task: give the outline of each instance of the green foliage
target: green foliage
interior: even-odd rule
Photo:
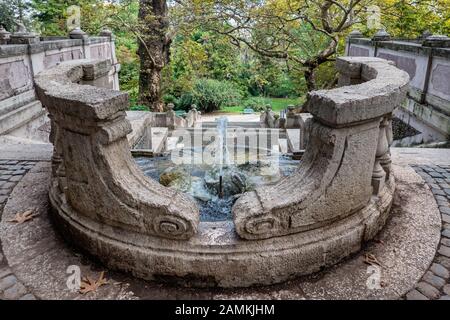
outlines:
[[[303,104],[305,100],[305,96],[298,98],[269,98],[253,97],[259,100],[260,98],[262,103],[263,101],[263,106],[270,105],[275,113],[285,109],[290,105],[294,105],[298,106]],[[230,107],[226,107],[221,110],[221,112],[230,113],[242,113],[244,109],[248,107],[247,100],[236,106]]]
[[[270,100],[266,98],[262,97],[251,97],[247,99],[242,103],[244,108],[250,108],[254,110],[255,112],[259,112],[265,110],[265,106],[268,104],[270,104]]]
[[[148,107],[144,106],[145,105],[140,105],[136,103],[133,103],[133,101],[131,101],[130,108],[130,110],[135,111],[149,111]]]
[[[8,32],[13,32],[16,28],[15,23],[13,23],[17,20],[21,20],[27,27],[31,27],[31,22],[26,14],[27,10],[29,9],[29,5],[26,0],[0,0],[0,25],[3,25]]]
[[[194,88],[192,94],[193,100],[202,112],[212,112],[228,106],[232,106],[239,103],[242,96],[239,90],[232,83],[225,81],[220,81],[212,79],[197,79],[194,84]]]
[[[389,33],[394,37],[407,38],[414,38],[419,36],[426,30],[436,34],[441,34],[448,35],[450,32],[450,0],[423,0],[419,1],[415,0],[377,0],[376,3],[381,9],[382,19],[382,23]]]

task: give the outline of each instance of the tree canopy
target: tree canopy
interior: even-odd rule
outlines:
[[[133,105],[161,110],[162,102],[174,102],[178,108],[186,108],[202,95],[212,92],[226,91],[230,97],[239,98],[243,104],[258,96],[283,98],[303,96],[309,90],[332,86],[336,81],[333,65],[336,56],[343,54],[345,37],[352,29],[359,29],[369,38],[377,31],[368,24],[373,6],[379,7],[380,26],[386,29],[394,38],[416,38],[427,30],[433,33],[448,35],[450,31],[450,0],[178,0],[0,0],[0,22],[9,30],[14,30],[14,20],[21,19],[30,28],[44,35],[67,35],[68,6],[79,5],[81,12],[81,28],[89,34],[98,34],[103,27],[111,28],[116,36],[116,48],[119,61],[122,65],[120,76],[121,88],[129,92]],[[221,107],[236,103],[236,99],[226,99]]]

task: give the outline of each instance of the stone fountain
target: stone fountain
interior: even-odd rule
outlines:
[[[396,185],[391,170],[389,146],[392,140],[390,120],[393,111],[405,99],[410,76],[385,60],[377,58],[338,58],[336,66],[340,73],[339,88],[312,92],[308,95],[307,108],[312,115],[307,149],[297,170],[274,185],[261,186],[240,196],[232,208],[233,221],[201,221],[197,203],[184,193],[164,186],[144,175],[132,158],[126,136],[132,130],[124,115],[129,106],[127,93],[79,84],[84,81],[93,81],[108,74],[110,67],[108,61],[82,60],[64,63],[40,73],[35,79],[38,96],[48,111],[52,122],[51,139],[54,145],[52,183],[49,194],[55,224],[65,238],[95,256],[110,268],[126,271],[144,279],[161,279],[194,286],[242,287],[277,283],[333,265],[360,249],[364,242],[373,238],[387,221]]]

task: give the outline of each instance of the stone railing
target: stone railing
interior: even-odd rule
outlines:
[[[126,135],[130,132],[130,124],[125,118],[128,96],[118,91],[77,84],[81,81],[92,81],[108,72],[108,62],[82,60],[61,64],[36,76],[37,95],[49,112],[52,123],[52,140],[54,147],[52,183],[49,193],[54,218],[64,237],[97,257],[110,268],[128,271],[141,278],[179,282],[190,285],[232,287],[277,283],[299,275],[308,274],[334,264],[360,249],[364,241],[373,238],[386,222],[396,186],[390,167],[389,145],[392,140],[390,118],[393,111],[405,98],[409,80],[408,74],[384,60],[375,58],[340,58],[337,62],[342,87],[332,90],[311,92],[306,106],[313,117],[308,126],[310,131],[308,146],[300,166],[296,172],[275,185],[264,187],[242,195],[233,206],[234,221],[212,222],[199,221],[199,211],[191,198],[144,176],[131,157]]]
[[[101,78],[102,86],[118,90],[119,88],[118,74],[120,67],[115,54],[115,42],[114,37],[110,31],[105,29],[97,37],[89,36],[77,28],[70,33],[68,37],[40,37],[33,33],[24,31],[11,34],[0,28],[0,135],[6,135],[48,142],[48,119],[40,102],[36,99],[34,84],[34,76],[46,69],[52,68],[62,62],[80,59],[106,59],[110,61],[111,67],[108,74]]]
[[[406,39],[394,39],[384,31],[378,32],[372,39],[366,38],[358,31],[353,31],[347,39],[346,52],[347,56],[377,57],[393,61],[398,68],[407,72],[410,77],[410,88],[408,92],[408,99],[395,111],[395,115],[421,132],[421,133],[411,141],[417,144],[435,141],[444,141],[450,138],[450,85],[448,80],[450,72],[450,38],[446,36],[424,34],[421,38],[412,40]]]

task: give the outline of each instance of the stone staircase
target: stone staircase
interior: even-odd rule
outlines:
[[[34,120],[45,115],[45,110],[40,102],[36,98],[34,90],[31,90],[16,96],[14,96],[0,102],[0,135],[4,135],[12,133],[16,129],[23,127]]]

